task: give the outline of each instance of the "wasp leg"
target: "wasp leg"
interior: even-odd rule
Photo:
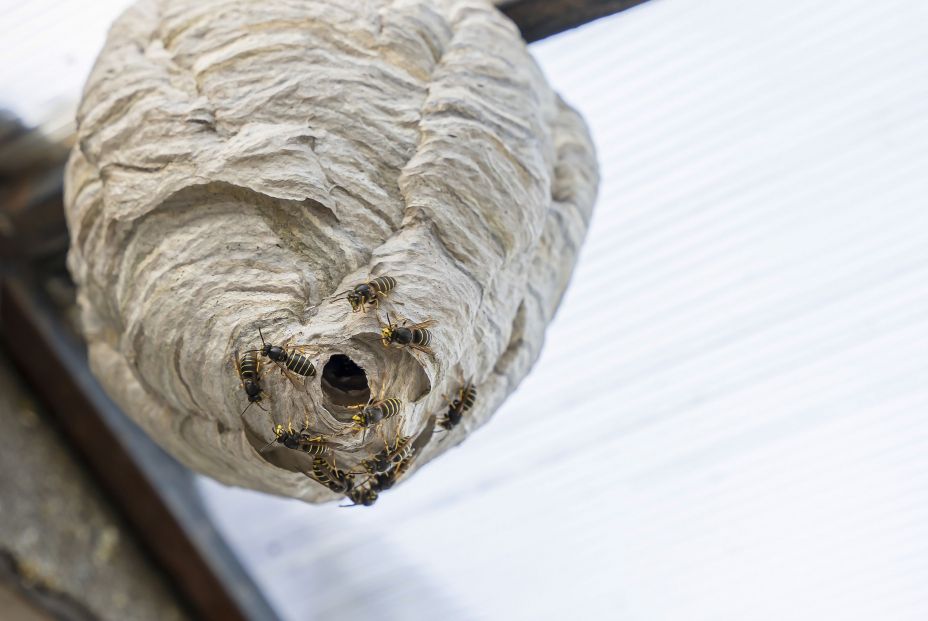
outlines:
[[[259,357],[257,364],[258,364],[257,373],[257,380],[258,382],[262,381],[271,368],[269,365],[262,364]]]

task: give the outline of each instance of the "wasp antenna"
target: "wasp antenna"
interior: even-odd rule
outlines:
[[[249,403],[243,410],[240,415],[242,418],[247,411],[255,402],[249,402]]]

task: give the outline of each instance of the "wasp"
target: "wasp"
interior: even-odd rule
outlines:
[[[381,276],[364,283],[359,284],[335,298],[338,299],[343,295],[347,298],[352,308],[353,312],[364,311],[367,304],[373,304],[375,308],[379,308],[380,297],[384,297],[396,287],[397,282],[395,278],[388,276]]]
[[[349,409],[359,409],[362,411],[352,416],[352,420],[359,429],[373,426],[384,420],[391,418],[398,414],[402,407],[402,400],[395,398],[384,398],[385,384],[381,388],[381,394],[376,398],[371,396],[367,403],[350,406]]]
[[[262,344],[262,348],[254,351],[276,363],[283,372],[291,372],[302,377],[312,377],[316,375],[316,370],[309,357],[298,351],[302,348],[289,348],[285,345],[280,346],[269,344],[265,341],[261,328],[258,329]]]
[[[413,437],[406,437],[401,445],[398,441],[390,455],[390,459],[392,466],[396,469],[403,463],[408,460],[410,460],[415,452],[415,447],[409,442]]]
[[[292,423],[288,423],[286,430],[281,424],[277,424],[274,429],[275,439],[270,442],[267,446],[276,443],[281,444],[287,448],[301,451],[309,455],[320,456],[325,454],[330,450],[331,446],[322,435],[313,436],[305,432],[305,427],[299,431],[294,430]]]
[[[392,474],[387,472],[372,475],[360,485],[346,493],[348,499],[352,501],[352,505],[341,505],[344,507],[361,505],[364,506],[371,506],[377,501],[380,492],[388,489],[393,486],[395,478]]]
[[[381,342],[386,347],[409,347],[430,354],[434,353],[429,346],[431,342],[431,332],[427,329],[435,324],[435,320],[427,320],[423,322],[406,326],[405,319],[402,326],[392,321],[387,313],[387,323],[381,323]]]
[[[469,382],[457,392],[457,396],[449,405],[449,407],[443,418],[437,423],[446,430],[450,430],[460,423],[464,413],[468,410],[473,407],[476,397],[477,392],[475,386]]]
[[[411,443],[413,436],[398,436],[392,448],[388,445],[372,457],[359,463],[366,472],[372,475],[382,474],[386,472],[397,463],[411,454],[413,450]]]
[[[313,458],[311,472],[310,476],[315,480],[328,488],[334,492],[341,494],[347,494],[351,492],[354,486],[354,475],[351,473],[347,473],[330,464],[322,457],[317,455]]]
[[[395,398],[381,399],[375,400],[371,398],[368,403],[362,406],[348,406],[355,409],[362,408],[361,412],[352,416],[352,420],[360,427],[369,427],[375,425],[381,421],[391,418],[399,412],[402,406],[402,400]]]
[[[365,471],[355,474],[362,474],[366,473],[373,474],[384,472],[389,469],[392,464],[389,447],[385,447],[371,458],[364,460],[359,464]]]
[[[392,467],[385,472],[374,475],[374,482],[370,485],[379,492],[388,490],[404,475],[411,465],[414,457],[414,451],[409,451],[406,455],[392,464]]]
[[[261,363],[255,351],[246,351],[238,359],[233,353],[233,361],[237,370],[241,385],[245,392],[249,402],[239,416],[243,416],[253,403],[258,403],[263,400],[264,392],[260,385],[260,371]]]
[[[361,463],[370,475],[363,483],[346,495],[354,504],[342,506],[353,506],[357,505],[370,506],[378,499],[380,492],[391,489],[399,478],[403,476],[409,468],[415,455],[416,447],[411,436],[398,439],[392,450],[387,447],[370,460]]]
[[[346,497],[354,503],[350,505],[340,505],[346,507],[359,505],[366,506],[370,506],[377,502],[379,489],[373,484],[369,484],[365,483],[347,492]]]

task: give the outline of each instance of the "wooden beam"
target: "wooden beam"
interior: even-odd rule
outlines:
[[[8,272],[0,278],[0,334],[11,357],[40,400],[54,416],[63,434],[73,445],[115,507],[133,528],[140,544],[161,567],[196,619],[223,621],[277,621],[277,617],[213,526],[198,497],[189,471],[163,452],[110,401],[89,371],[81,344],[73,340],[48,303],[24,276]]]
[[[597,19],[614,14],[641,4],[647,0],[501,0],[496,7],[516,23],[526,41],[531,43],[582,25]]]

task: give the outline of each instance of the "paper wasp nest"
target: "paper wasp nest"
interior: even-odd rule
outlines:
[[[598,179],[593,149],[584,122],[551,91],[512,23],[482,0],[306,1],[302,2],[142,0],[117,21],[86,86],[78,117],[78,141],[68,166],[66,205],[71,234],[70,268],[77,282],[92,369],[110,394],[157,442],[185,464],[220,481],[312,501],[332,500],[337,495],[308,476],[313,457],[272,442],[276,422],[326,437],[333,448],[324,459],[347,471],[400,436],[415,436],[414,470],[482,425],[527,373],[538,355],[546,328],[566,287],[591,214]],[[234,355],[261,347],[258,328],[272,345],[300,346],[318,370],[314,377],[289,377],[260,353],[263,400],[249,408]],[[385,347],[378,338],[387,311],[396,323],[433,320],[431,354],[406,347]],[[376,308],[354,313],[342,293],[377,276],[392,276],[397,283]],[[449,433],[432,433],[455,393],[469,380],[478,388],[476,403]],[[359,405],[379,396],[401,399],[401,412],[360,431],[350,422]]]

